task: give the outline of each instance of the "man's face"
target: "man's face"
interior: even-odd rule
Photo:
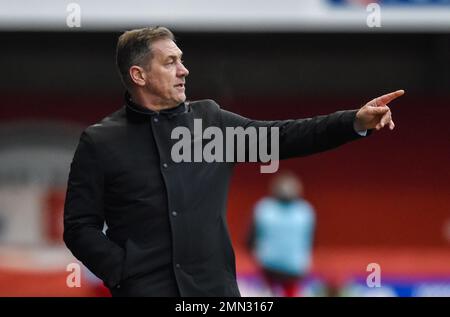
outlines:
[[[147,68],[145,85],[148,90],[160,104],[168,106],[175,106],[186,100],[185,89],[185,77],[188,76],[189,72],[182,62],[182,52],[172,40],[168,39],[163,39],[152,43],[152,50],[153,56],[150,64]]]

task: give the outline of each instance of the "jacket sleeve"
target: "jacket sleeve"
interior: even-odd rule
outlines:
[[[81,261],[88,269],[105,282],[108,287],[115,287],[121,280],[123,258],[125,253],[122,248],[107,238],[103,231],[104,221],[103,198],[104,178],[101,166],[96,154],[96,150],[92,141],[87,133],[83,131],[71,165],[68,183],[64,211],[64,241],[75,257]]]
[[[271,132],[271,128],[278,128],[279,138],[279,159],[286,159],[296,157],[304,156],[335,148],[350,141],[362,138],[364,138],[354,130],[353,123],[358,110],[352,110],[340,111],[327,115],[322,115],[310,118],[292,120],[264,121],[252,120],[222,109],[220,109],[223,127],[242,127],[245,129],[248,127],[254,127],[258,130],[262,127],[266,127],[268,132],[267,137],[270,140]],[[271,142],[267,140],[269,150]],[[370,135],[370,129],[366,135]]]

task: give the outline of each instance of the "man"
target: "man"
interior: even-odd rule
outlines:
[[[249,248],[253,253],[272,295],[278,295],[278,288],[281,287],[282,296],[294,297],[299,294],[299,285],[309,272],[311,259],[315,224],[315,211],[311,204],[303,198],[303,184],[292,172],[285,172],[276,176],[271,183],[271,195],[258,201],[254,209],[252,225],[249,236]]]
[[[371,129],[394,128],[390,110],[386,104],[404,93],[399,91],[374,99],[359,110],[343,111],[310,119],[275,121],[254,121],[221,109],[212,99],[186,103],[185,82],[189,72],[183,65],[182,52],[175,43],[173,35],[167,28],[158,27],[127,31],[119,37],[117,48],[117,64],[127,91],[124,107],[98,123],[87,128],[82,134],[71,165],[64,215],[64,241],[73,254],[104,282],[114,296],[240,296],[236,281],[235,260],[226,222],[226,206],[228,186],[234,162],[174,162],[170,151],[175,143],[171,132],[177,127],[184,127],[192,132],[194,119],[201,119],[203,127],[224,130],[229,127],[271,127],[279,130],[279,159],[302,156],[330,149],[359,138]],[[102,230],[105,222],[108,228],[105,235]]]

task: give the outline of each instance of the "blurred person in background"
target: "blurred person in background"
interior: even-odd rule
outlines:
[[[126,90],[123,107],[85,130],[82,134],[70,168],[64,214],[64,241],[75,257],[104,282],[114,296],[240,296],[236,278],[235,258],[227,226],[226,215],[227,195],[233,164],[214,162],[175,162],[170,154],[174,143],[171,133],[177,127],[185,127],[191,132],[195,119],[202,119],[204,127],[218,127],[223,135],[226,127],[279,128],[279,159],[304,156],[332,149],[349,142],[362,138],[373,129],[394,128],[390,108],[385,104],[402,95],[404,91],[397,91],[374,99],[359,109],[342,111],[306,119],[271,121],[252,120],[222,109],[214,100],[186,102],[185,85],[189,72],[183,64],[182,52],[175,42],[171,31],[163,27],[129,30],[119,37],[117,48],[117,66]],[[108,228],[105,234],[101,231],[106,221]]]
[[[262,198],[256,205],[254,210],[252,226],[250,231],[248,243],[261,270],[264,278],[271,291],[272,295],[276,296],[281,286],[282,296],[294,297],[299,295],[299,285],[309,272],[312,258],[312,253],[315,225],[315,211],[311,204],[303,198],[303,184],[292,172],[284,172],[276,176],[271,183],[271,191],[270,196]]]

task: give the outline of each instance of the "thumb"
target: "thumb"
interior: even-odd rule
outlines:
[[[389,111],[389,107],[385,106],[381,106],[379,107],[369,107],[368,109],[370,113],[377,114],[383,114]]]

